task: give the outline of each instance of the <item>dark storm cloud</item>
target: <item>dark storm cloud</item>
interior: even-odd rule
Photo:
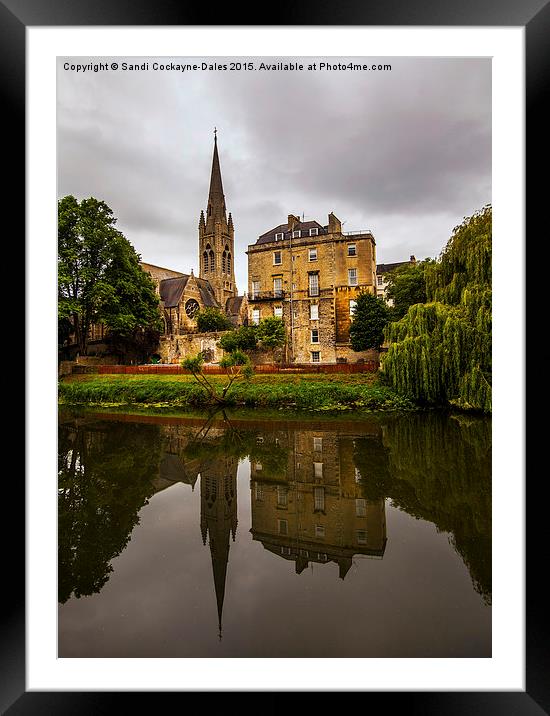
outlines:
[[[491,200],[491,65],[489,59],[382,58],[392,65],[392,72],[284,72],[116,73],[73,75],[58,69],[58,195],[96,196],[105,200],[119,218],[119,225],[145,260],[187,271],[197,265],[197,227],[200,210],[206,205],[211,159],[213,126],[218,125],[220,157],[227,207],[233,214],[236,230],[236,277],[240,291],[246,290],[246,247],[265,231],[284,221],[290,211],[325,223],[331,210],[345,222],[345,230],[371,228],[376,236],[378,261],[383,262],[437,255],[460,220]],[[319,62],[318,58],[301,58],[301,63]]]

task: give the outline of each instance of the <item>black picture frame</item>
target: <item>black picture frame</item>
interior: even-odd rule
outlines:
[[[184,4],[175,0],[117,0],[70,0],[0,0],[0,86],[3,111],[4,139],[14,153],[4,197],[15,220],[10,243],[22,245],[21,219],[25,214],[25,29],[29,26],[185,25],[312,25],[521,26],[525,28],[526,55],[526,205],[527,227],[537,248],[536,261],[530,267],[529,286],[539,284],[548,253],[547,230],[542,220],[547,202],[547,195],[548,115],[542,109],[549,82],[550,10],[549,0],[478,0],[474,3],[460,3],[450,0],[388,0],[376,3],[369,0],[335,3],[305,0],[299,4],[281,0],[276,6],[276,16],[260,18],[252,15],[245,5],[228,4],[214,11],[211,6]],[[526,664],[526,690],[522,692],[368,692],[363,695],[372,709],[373,699],[384,698],[384,704],[411,714],[550,714],[550,673],[547,632],[547,597],[539,576],[544,573],[546,519],[544,503],[527,484]],[[4,570],[4,604],[0,645],[0,709],[11,716],[34,713],[47,714],[104,713],[127,704],[127,697],[137,696],[142,706],[154,705],[150,697],[183,696],[179,693],[77,692],[27,692],[25,684],[25,507],[23,478],[14,473],[4,482],[8,494],[5,504],[16,517],[5,537]],[[543,421],[528,422],[529,447],[543,445]],[[537,386],[538,403],[544,400],[547,380]],[[515,335],[513,351],[525,350]],[[536,477],[543,478],[545,470],[540,468]]]

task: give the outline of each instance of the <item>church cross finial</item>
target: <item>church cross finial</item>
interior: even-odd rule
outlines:
[[[217,141],[217,129],[218,128],[214,127],[214,133],[215,141]]]

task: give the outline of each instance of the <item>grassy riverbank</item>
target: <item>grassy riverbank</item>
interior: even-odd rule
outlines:
[[[390,410],[414,409],[414,403],[396,394],[394,390],[381,384],[377,376],[369,374],[338,374],[332,375],[308,374],[304,375],[262,375],[232,386],[226,397],[228,405],[249,407],[282,408],[311,411]],[[104,375],[90,374],[66,378],[59,383],[59,400],[61,404],[116,405],[186,406],[203,407],[209,405],[209,396],[191,375]],[[208,376],[211,383],[221,388],[227,382],[223,376]]]

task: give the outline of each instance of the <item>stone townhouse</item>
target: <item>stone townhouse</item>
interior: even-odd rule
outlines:
[[[350,348],[349,333],[352,311],[358,294],[364,290],[375,294],[376,270],[376,250],[374,236],[370,230],[343,232],[341,221],[331,212],[326,226],[316,221],[300,221],[298,216],[288,215],[288,221],[260,235],[256,243],[248,246],[248,288],[249,322],[256,323],[268,316],[278,316],[284,319],[287,332],[287,361],[297,363],[327,363],[364,361],[376,358],[375,351],[355,352]]]

